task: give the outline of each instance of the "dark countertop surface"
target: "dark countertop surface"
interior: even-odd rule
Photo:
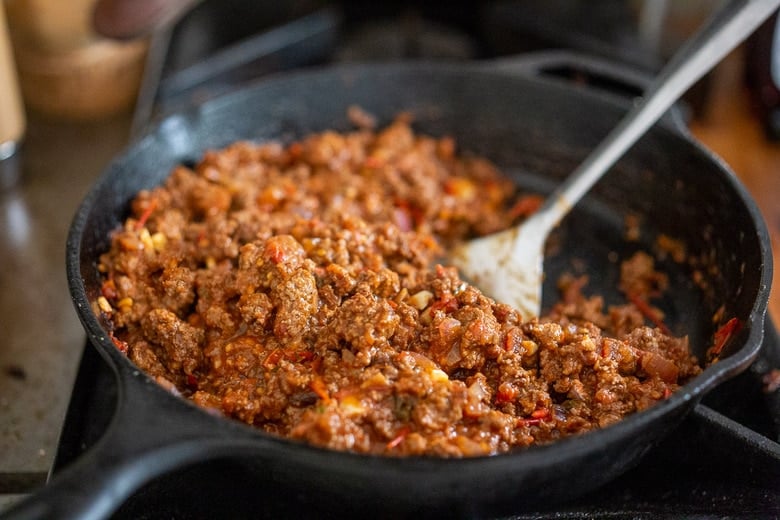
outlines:
[[[22,176],[16,186],[0,193],[0,296],[0,510],[8,494],[21,493],[44,482],[54,456],[61,427],[84,344],[85,336],[70,300],[65,271],[65,243],[70,222],[82,198],[105,166],[128,142],[130,116],[124,114],[101,122],[76,123],[54,122],[30,115],[25,142],[21,152]]]

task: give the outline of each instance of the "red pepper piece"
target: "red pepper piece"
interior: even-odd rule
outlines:
[[[113,333],[110,333],[109,336],[113,343],[119,351],[123,353],[123,354],[127,354],[129,346],[128,343],[115,337]]]
[[[655,311],[644,299],[637,295],[633,294],[628,294],[627,297],[637,308],[643,316],[649,320],[660,330],[665,334],[670,335],[671,331],[665,324]]]
[[[452,297],[445,297],[439,300],[438,300],[431,304],[431,310],[434,311],[438,310],[442,310],[446,313],[451,313],[459,308],[459,304],[456,298]]]
[[[503,383],[499,385],[497,390],[495,400],[496,404],[501,404],[508,403],[514,401],[517,396],[518,392],[517,388],[513,385],[509,383]]]
[[[740,331],[742,327],[741,322],[736,318],[731,318],[714,333],[714,343],[707,353],[712,357],[718,357],[731,337]]]
[[[546,408],[540,408],[533,411],[530,418],[522,418],[518,420],[518,425],[524,425],[531,426],[540,424],[541,422],[550,418],[550,411]]]
[[[276,366],[283,357],[283,351],[280,349],[275,349],[267,355],[263,363],[264,368],[271,370],[276,367]]]
[[[300,363],[301,362],[310,361],[314,359],[315,355],[314,353],[308,350],[297,350],[290,353],[285,354],[285,359],[291,361]]]

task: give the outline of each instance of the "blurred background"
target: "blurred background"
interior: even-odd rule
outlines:
[[[597,3],[583,0],[409,2],[194,0],[137,0],[131,8],[107,1],[96,16],[94,0],[0,0],[0,260],[0,508],[44,483],[52,461],[84,344],[84,336],[70,302],[65,277],[64,253],[66,232],[77,205],[108,162],[151,124],[168,113],[240,87],[246,81],[285,70],[339,62],[406,59],[483,60],[542,50],[567,49],[603,58],[637,72],[652,75],[722,1],[606,0]],[[685,95],[683,109],[692,134],[726,160],[754,196],[771,230],[776,266],[780,263],[780,94],[774,71],[780,52],[774,18]],[[775,321],[780,321],[780,289],[776,283],[769,309]]]

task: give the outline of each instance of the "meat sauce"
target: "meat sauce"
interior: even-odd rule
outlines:
[[[652,257],[640,253],[622,264],[622,284],[627,304],[606,309],[600,297],[583,297],[584,278],[563,277],[560,302],[541,319],[526,319],[507,305],[496,302],[459,278],[457,269],[435,263],[454,242],[503,229],[522,217],[514,185],[486,159],[457,153],[454,140],[415,134],[408,118],[402,116],[380,131],[366,124],[348,133],[323,132],[290,144],[240,142],[206,154],[195,167],[177,166],[162,186],[138,193],[124,226],[113,234],[111,249],[101,256],[99,267],[105,278],[95,309],[110,318],[115,344],[139,367],[164,386],[207,409],[274,434],[337,450],[397,456],[424,455],[451,457],[489,455],[601,428],[663,400],[701,370],[684,337],[672,337],[662,325],[660,312],[647,302],[666,285],[666,276],[655,271]]]

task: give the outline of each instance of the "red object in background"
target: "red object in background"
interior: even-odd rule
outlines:
[[[778,15],[776,14],[761,26],[746,42],[746,80],[757,115],[760,119],[769,138],[775,140],[780,140],[780,32],[778,32]]]

